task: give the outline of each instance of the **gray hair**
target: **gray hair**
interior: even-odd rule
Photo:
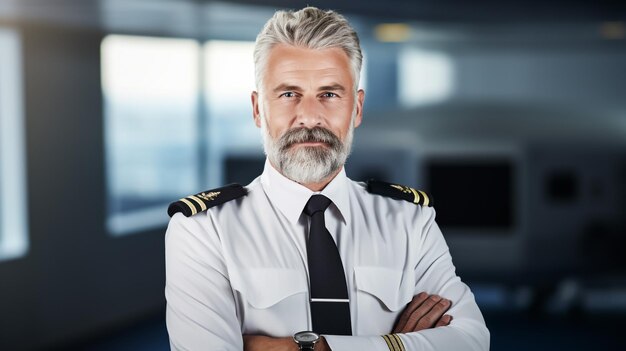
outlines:
[[[311,49],[342,48],[350,60],[354,82],[354,90],[357,90],[362,63],[362,54],[358,37],[355,31],[343,16],[331,10],[324,11],[314,7],[307,7],[298,11],[277,11],[257,36],[254,51],[255,76],[257,90],[261,92],[263,76],[265,72],[267,60],[270,51],[276,44],[284,44]]]

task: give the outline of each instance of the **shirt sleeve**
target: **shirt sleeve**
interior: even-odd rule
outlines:
[[[416,285],[413,295],[423,292],[439,295],[452,301],[452,305],[447,313],[454,317],[449,326],[429,329],[409,333],[378,336],[324,336],[333,351],[344,351],[360,349],[387,351],[456,351],[460,350],[477,351],[489,350],[490,342],[490,335],[482,315],[468,286],[456,275],[455,270],[448,247],[438,226],[435,221],[435,211],[431,208],[423,208],[421,214],[422,218],[413,221],[421,233],[416,233],[419,237],[419,248],[414,248],[418,254],[414,270]]]
[[[238,320],[233,293],[228,278],[226,267],[220,248],[219,238],[210,218],[203,214],[187,218],[178,213],[171,218],[165,237],[166,273],[165,295],[167,300],[166,321],[172,350],[221,350],[226,351],[243,349],[243,343],[240,324]]]

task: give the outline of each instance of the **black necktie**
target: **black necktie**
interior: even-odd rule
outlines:
[[[348,293],[344,270],[338,249],[331,235],[325,227],[324,212],[332,201],[323,195],[313,195],[305,206],[304,213],[311,217],[311,223],[307,248],[308,264],[310,283],[310,300],[313,327],[313,331],[320,334],[337,335],[352,335],[351,327],[350,310]]]

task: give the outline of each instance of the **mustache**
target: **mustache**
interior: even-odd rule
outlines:
[[[284,135],[280,137],[278,144],[281,151],[285,151],[294,144],[308,142],[319,142],[328,144],[332,150],[341,146],[341,140],[336,135],[326,128],[320,127],[307,128],[305,127],[300,127],[298,128],[293,128],[287,131]]]

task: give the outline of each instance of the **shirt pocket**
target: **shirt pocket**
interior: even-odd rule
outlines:
[[[249,304],[256,308],[261,309],[268,308],[293,295],[307,292],[308,284],[307,286],[306,278],[301,271],[295,269],[273,268],[254,268],[250,269],[245,269],[240,271],[240,284],[234,284],[239,286],[234,288],[243,294]]]
[[[231,286],[237,291],[239,296],[238,306],[244,333],[261,333],[269,335],[290,335],[307,327],[307,309],[308,286],[305,274],[299,270],[282,268],[250,268],[238,270],[237,274],[231,275]]]
[[[404,271],[390,268],[378,267],[354,267],[357,292],[357,327],[359,334],[384,334],[391,331],[398,316],[412,299],[415,285],[412,271]]]

